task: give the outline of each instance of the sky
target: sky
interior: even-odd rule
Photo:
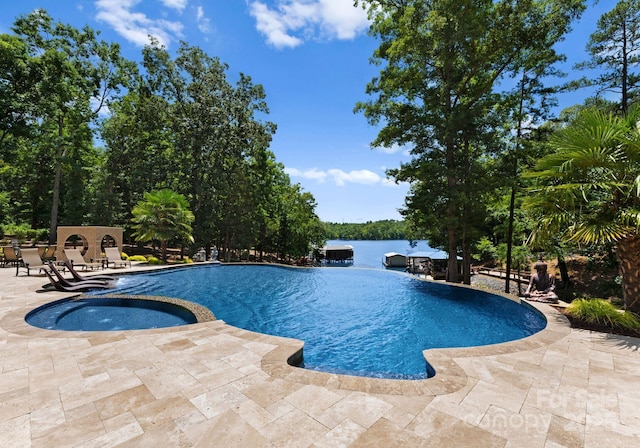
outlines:
[[[264,87],[270,113],[265,119],[278,125],[270,149],[293,181],[315,197],[317,204],[316,212],[322,221],[358,223],[387,219],[403,219],[397,210],[402,208],[409,188],[407,184],[397,184],[386,178],[385,171],[410,161],[410,156],[400,148],[372,149],[370,143],[376,138],[378,129],[369,125],[362,113],[353,113],[356,102],[372,99],[365,94],[366,85],[379,73],[379,68],[370,64],[370,58],[377,45],[376,39],[367,35],[368,24],[365,12],[353,6],[353,0],[10,0],[0,0],[0,33],[9,33],[16,18],[39,8],[45,9],[55,20],[80,29],[86,25],[99,32],[102,40],[119,43],[124,57],[139,62],[149,35],[155,36],[171,53],[184,41],[229,65],[228,76],[233,83],[240,72]],[[615,0],[588,0],[589,7],[566,40],[557,48],[568,57],[562,68],[571,78],[583,75],[572,70],[573,64],[586,60],[585,46],[600,16],[615,6]],[[558,110],[583,102],[588,92],[581,91],[561,96]]]

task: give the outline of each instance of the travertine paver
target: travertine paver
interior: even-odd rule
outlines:
[[[46,281],[41,277],[15,276],[15,269],[0,269],[0,447],[146,446],[207,447],[419,447],[423,446],[548,447],[640,446],[640,339],[570,329],[565,319],[547,305],[535,305],[550,321],[547,329],[525,340],[485,347],[426,351],[426,355],[438,372],[435,378],[422,381],[393,381],[350,377],[307,371],[289,366],[285,361],[302,348],[301,342],[252,333],[216,321],[169,329],[120,332],[54,332],[31,327],[24,322],[25,313],[36,306],[66,296],[57,292],[35,293]]]

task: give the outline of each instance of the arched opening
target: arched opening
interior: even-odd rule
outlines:
[[[104,252],[104,248],[107,247],[118,247],[118,244],[116,240],[113,236],[109,234],[105,234],[102,238],[100,244],[100,248],[101,252]]]
[[[80,249],[83,256],[88,260],[101,258],[101,254],[105,247],[118,247],[121,251],[122,245],[122,229],[115,227],[87,226],[60,226],[57,228],[58,242],[58,248],[61,252],[65,247]]]
[[[62,249],[66,249],[70,248],[75,249],[79,249],[81,254],[84,256],[88,250],[89,246],[88,240],[84,235],[78,234],[74,234],[67,237],[62,248]]]

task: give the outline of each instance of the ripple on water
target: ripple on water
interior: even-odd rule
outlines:
[[[329,268],[299,269],[271,266],[242,265],[238,266],[202,266],[129,276],[118,287],[129,293],[154,294],[191,300],[208,307],[216,317],[232,325],[252,331],[299,339],[305,342],[304,353],[304,367],[325,371],[388,378],[419,378],[426,376],[426,363],[421,351],[429,348],[462,347],[491,344],[523,338],[546,327],[545,317],[532,308],[486,292],[423,281],[399,273],[380,270],[349,268]]]

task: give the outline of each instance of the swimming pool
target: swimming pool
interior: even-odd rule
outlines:
[[[258,265],[220,266],[204,265],[121,277],[113,293],[159,295],[190,300],[209,308],[217,318],[237,327],[262,333],[304,340],[304,367],[329,372],[385,378],[426,378],[428,369],[421,351],[429,348],[462,347],[491,344],[524,338],[546,327],[546,319],[531,307],[485,292],[422,281],[400,273],[369,269],[315,268],[293,268]],[[95,291],[89,294],[100,295],[106,292]]]

